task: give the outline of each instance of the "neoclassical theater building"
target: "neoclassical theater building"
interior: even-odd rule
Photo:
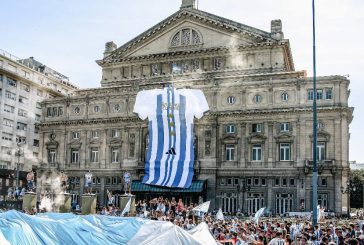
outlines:
[[[261,30],[197,9],[194,0],[183,0],[180,9],[164,20],[119,47],[113,42],[106,42],[104,56],[96,62],[102,69],[101,88],[78,90],[68,97],[45,100],[42,105],[43,111],[40,127],[40,161],[38,174],[46,174],[54,170],[64,170],[70,178],[72,190],[76,197],[83,193],[84,175],[88,169],[93,173],[94,192],[98,193],[98,203],[105,205],[107,190],[122,194],[122,173],[127,170],[133,177],[132,192],[139,198],[151,198],[159,195],[181,197],[187,202],[197,202],[203,200],[212,200],[212,208],[221,208],[226,212],[240,212],[251,213],[262,207],[269,207],[272,213],[281,214],[287,212],[311,210],[313,146],[313,128],[312,111],[313,97],[317,96],[318,108],[318,204],[339,214],[348,212],[348,193],[344,191],[349,173],[349,126],[353,116],[353,108],[348,106],[349,81],[346,77],[334,75],[317,78],[317,94],[313,94],[313,78],[307,76],[305,71],[295,69],[289,41],[284,37],[281,20],[272,20],[270,32]],[[200,119],[195,121],[195,174],[192,186],[188,189],[171,189],[145,185],[140,181],[144,174],[144,164],[148,137],[147,121],[141,121],[133,111],[137,91],[164,87],[171,82],[175,88],[194,88],[203,90],[211,109]]]

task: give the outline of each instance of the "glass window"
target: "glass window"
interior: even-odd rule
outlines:
[[[99,149],[97,148],[91,148],[91,162],[92,162],[94,163],[99,161]]]
[[[39,114],[35,114],[35,121],[40,121],[41,117]]]
[[[290,159],[290,143],[280,143],[280,161],[289,161]]]
[[[18,115],[23,117],[27,117],[27,111],[26,111],[22,109],[18,109]]]
[[[114,147],[111,149],[111,155],[112,163],[118,163],[119,161],[119,152],[118,148]]]
[[[262,178],[261,180],[262,186],[266,186],[266,179]]]
[[[289,96],[287,92],[283,92],[281,95],[282,102],[283,101],[288,101]]]
[[[252,179],[250,178],[247,179],[247,184],[248,186],[252,185]]]
[[[80,108],[79,107],[75,107],[74,109],[74,113],[77,114],[81,113],[80,112]]]
[[[111,136],[114,138],[119,138],[120,136],[120,131],[118,130],[112,130],[111,132]]]
[[[95,130],[96,131],[91,131],[91,137],[94,138],[99,138],[99,131]]]
[[[259,95],[255,95],[254,98],[254,102],[256,103],[260,103],[262,100],[262,96],[258,94]]]
[[[48,163],[53,164],[56,162],[56,149],[49,149],[48,152]]]
[[[295,186],[295,179],[291,178],[290,181],[290,186]]]
[[[14,79],[7,77],[7,83],[8,85],[13,87],[17,87],[17,81]]]
[[[325,148],[326,144],[325,142],[318,142],[317,145],[317,160],[320,161],[324,161],[326,158],[326,152]]]
[[[10,128],[13,128],[14,124],[14,121],[7,119],[4,118],[3,121],[3,125]]]
[[[327,88],[325,91],[325,97],[327,100],[331,100],[332,98],[333,93],[332,92],[332,88]]]
[[[119,104],[115,104],[114,106],[114,110],[117,112],[121,111],[120,110],[120,105]]]
[[[252,160],[255,161],[261,161],[262,159],[262,145],[260,144],[253,144],[252,149]]]
[[[322,100],[323,98],[323,90],[317,90],[317,100]]]
[[[14,113],[15,107],[5,104],[4,106],[4,110],[5,112]]]
[[[258,178],[254,178],[254,185],[257,186],[259,185],[259,179]]]
[[[222,59],[220,58],[214,58],[213,63],[214,61],[214,70],[221,70],[222,66]]]
[[[234,104],[236,100],[234,96],[229,96],[227,99],[228,104]]]
[[[27,129],[27,124],[22,123],[18,122],[17,123],[17,129],[20,130],[26,131]]]
[[[16,101],[16,94],[12,93],[12,92],[7,91],[6,90],[5,95],[6,98],[11,100]]]
[[[94,106],[94,112],[96,113],[100,112],[100,106]]]
[[[12,141],[12,139],[13,135],[8,133],[3,132],[2,135],[2,139],[6,141]]]
[[[252,132],[257,133],[261,133],[262,131],[262,124],[260,123],[256,124],[252,124]]]
[[[234,184],[235,186],[239,185],[239,179],[238,178],[234,178]]]
[[[281,123],[280,127],[280,131],[283,132],[288,132],[289,130],[289,123]]]
[[[227,178],[227,185],[232,185],[232,178]]]
[[[279,186],[280,184],[280,178],[276,178],[275,181],[275,186]]]
[[[40,102],[36,102],[36,107],[37,109],[41,109],[41,103]]]
[[[71,163],[79,163],[79,149],[71,149]]]
[[[226,133],[235,133],[235,125],[226,125]]]
[[[321,185],[323,186],[327,186],[327,179],[326,178],[322,178],[321,181]]]
[[[284,178],[282,180],[282,186],[287,186],[287,180],[288,179]]]
[[[313,100],[314,98],[314,91],[312,90],[308,90],[308,100]]]
[[[226,160],[229,161],[234,161],[234,157],[235,145],[231,144],[227,144],[226,147]]]
[[[80,132],[73,132],[72,134],[72,138],[75,139],[80,139]]]
[[[25,144],[26,142],[26,137],[18,136],[16,136],[16,142],[19,143]]]

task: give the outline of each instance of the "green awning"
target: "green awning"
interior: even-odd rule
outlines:
[[[132,181],[132,183],[131,188],[132,192],[149,192],[154,193],[152,192],[161,193],[167,193],[171,192],[178,193],[200,193],[206,190],[207,180],[195,180],[197,181],[192,181],[191,187],[187,188],[173,188],[156,186],[152,185],[148,185],[144,184],[140,181]]]

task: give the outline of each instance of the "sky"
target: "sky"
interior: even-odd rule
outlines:
[[[82,88],[100,87],[101,69],[94,61],[102,58],[105,42],[113,41],[120,46],[175,12],[179,10],[182,0],[33,0],[11,1],[1,0],[0,29],[0,48],[20,58],[34,57],[39,61],[69,77],[70,81]],[[361,146],[364,135],[364,127],[360,126],[360,121],[364,121],[364,95],[364,72],[364,61],[364,49],[362,45],[364,38],[364,0],[316,0],[316,28],[317,76],[336,75],[348,75],[351,82],[350,91],[349,106],[355,107],[353,120],[350,126],[350,161],[364,162],[364,156]],[[312,76],[312,21],[311,0],[198,0],[198,8],[202,10],[266,31],[270,33],[270,21],[274,19],[282,19],[284,37],[290,40],[291,47],[296,70],[305,70]]]

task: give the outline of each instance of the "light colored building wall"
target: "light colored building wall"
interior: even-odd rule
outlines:
[[[39,147],[40,143],[39,140],[38,127],[36,124],[40,122],[42,113],[41,103],[44,99],[48,99],[58,97],[63,97],[78,88],[64,78],[62,80],[50,73],[46,74],[25,60],[20,59],[0,49],[0,124],[1,122],[0,133],[1,137],[0,144],[1,149],[0,160],[0,165],[2,168],[15,169],[18,162],[20,163],[20,170],[26,171],[38,165]],[[26,143],[17,144],[20,138]],[[21,154],[18,158],[18,150],[20,149]],[[11,125],[6,123],[11,121]],[[49,72],[54,70],[47,70]]]

